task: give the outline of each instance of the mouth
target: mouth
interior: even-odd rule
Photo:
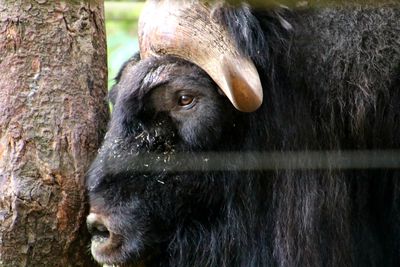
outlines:
[[[87,228],[89,232],[92,236],[91,241],[91,253],[93,257],[97,262],[113,266],[118,263],[122,263],[124,258],[123,251],[123,243],[124,245],[123,237],[109,230],[109,226],[106,220],[100,216],[96,214],[90,214],[87,219]]]
[[[97,261],[107,263],[107,262],[103,260],[105,257],[110,258],[114,254],[116,254],[116,251],[120,249],[122,244],[122,243],[118,237],[114,235],[109,234],[109,232],[105,233],[105,232],[101,233],[96,233],[92,236],[91,243],[91,251],[94,257]]]
[[[91,213],[87,218],[87,228],[90,234],[92,235],[90,248],[93,258],[104,266],[114,267],[133,266],[138,267],[143,266],[140,259],[139,253],[140,249],[136,242],[128,242],[123,235],[117,233],[107,219],[97,214]]]

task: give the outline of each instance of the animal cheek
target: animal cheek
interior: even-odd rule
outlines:
[[[184,140],[185,144],[191,146],[189,147],[194,147],[198,146],[198,139],[196,129],[192,128],[193,127],[183,125],[180,129],[179,132],[181,139]]]
[[[190,121],[182,123],[179,132],[181,138],[186,143],[184,144],[192,148],[211,149],[216,145],[221,138],[221,133],[222,125],[213,125],[208,121],[202,121],[201,120],[194,122]]]

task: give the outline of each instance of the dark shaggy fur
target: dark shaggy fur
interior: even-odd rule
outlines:
[[[251,57],[258,69],[264,89],[264,104],[255,113],[246,114],[236,111],[226,98],[220,95],[216,86],[204,72],[190,63],[171,57],[151,58],[146,60],[132,59],[122,69],[111,97],[115,104],[108,134],[88,177],[87,182],[92,209],[108,216],[109,230],[123,237],[124,243],[112,257],[96,258],[109,263],[131,263],[144,262],[149,266],[400,266],[400,175],[397,169],[351,170],[311,170],[172,172],[151,169],[159,163],[168,161],[168,156],[180,153],[244,151],[359,150],[400,149],[400,8],[398,4],[379,7],[358,6],[300,10],[255,11],[245,7],[236,9],[220,8],[213,14],[228,26],[242,53]],[[186,109],[176,105],[181,93],[195,97],[194,105]]]

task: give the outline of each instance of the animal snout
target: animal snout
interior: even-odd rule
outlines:
[[[108,229],[106,225],[105,224],[104,220],[101,215],[95,213],[91,213],[87,216],[86,225],[87,223],[87,228],[89,232],[92,236],[94,238],[102,239],[106,239],[109,238],[110,234]]]

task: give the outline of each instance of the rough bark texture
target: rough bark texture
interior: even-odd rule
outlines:
[[[88,251],[88,237],[84,225],[87,208],[84,190],[84,175],[102,139],[108,114],[105,98],[106,94],[106,49],[102,1],[0,0],[0,266],[95,266]]]

